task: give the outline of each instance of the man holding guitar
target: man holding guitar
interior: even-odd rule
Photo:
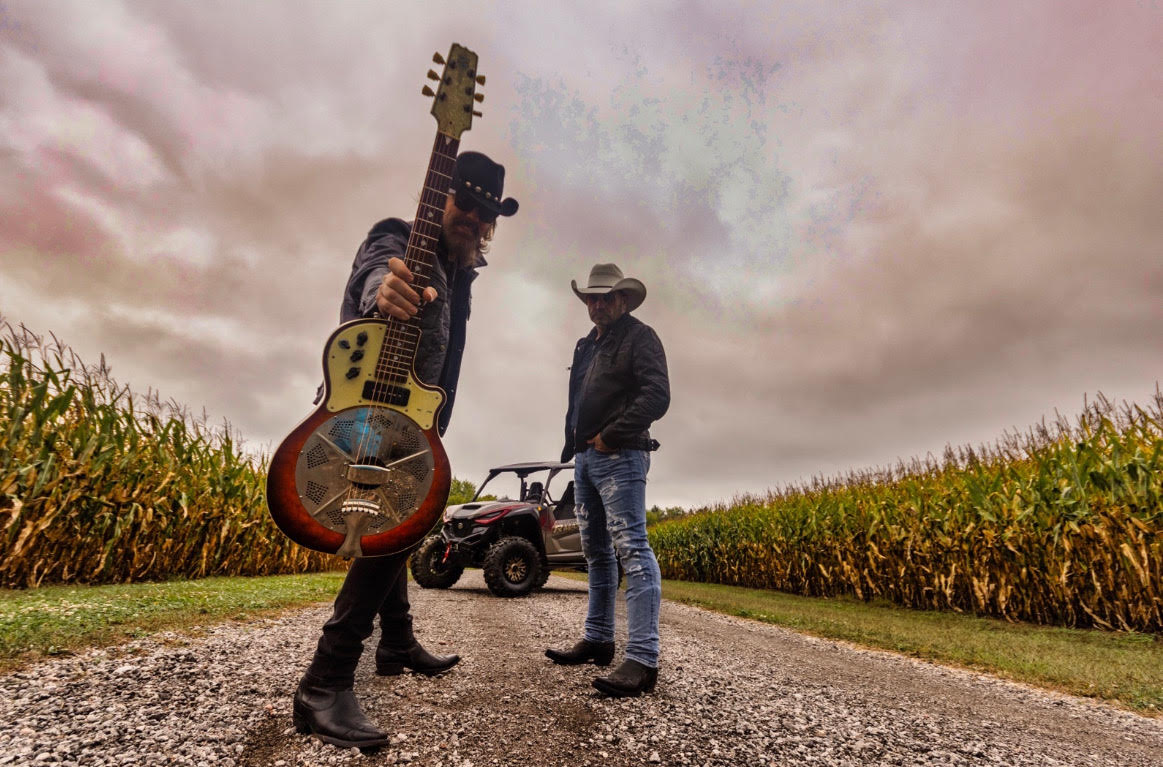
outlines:
[[[498,215],[513,216],[519,205],[513,198],[503,199],[504,168],[479,152],[465,152],[457,155],[442,215],[442,230],[426,274],[413,274],[404,259],[415,224],[391,217],[376,224],[357,252],[341,306],[341,322],[376,316],[418,323],[420,333],[412,365],[419,381],[441,387],[446,396],[437,424],[442,436],[449,422],[464,349],[472,286],[484,258]],[[315,655],[294,696],[295,728],[336,746],[368,748],[388,744],[388,735],[367,719],[353,693],[354,673],[363,648],[362,643],[372,634],[374,617],[380,615],[382,635],[375,657],[377,675],[396,675],[406,669],[430,675],[441,674],[460,661],[457,655],[437,656],[428,653],[414,638],[408,598],[406,564],[410,549],[384,556],[356,557],[335,600],[333,616],[324,625]],[[413,286],[426,285],[418,292]]]

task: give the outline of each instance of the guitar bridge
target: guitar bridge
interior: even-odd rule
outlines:
[[[379,465],[355,464],[348,464],[345,471],[346,478],[352,483],[370,488],[381,486],[390,480],[392,471]]]

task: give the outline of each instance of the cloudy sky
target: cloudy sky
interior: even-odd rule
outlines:
[[[488,266],[476,284],[465,371],[446,445],[456,475],[477,482],[491,464],[558,456],[573,341],[588,331],[585,309],[568,288],[597,261],[615,261],[650,290],[637,316],[657,329],[667,349],[673,390],[672,410],[653,430],[664,447],[654,458],[648,502],[690,506],[994,438],[1059,412],[1077,414],[1087,394],[1147,403],[1163,375],[1163,4],[1157,0],[886,3],[748,2],[475,3],[349,2],[82,2],[0,0],[0,315],[42,333],[55,332],[90,362],[104,352],[116,378],[231,422],[254,449],[271,449],[311,408],[324,341],[334,325],[353,253],[372,223],[389,215],[412,217],[435,126],[420,90],[433,53],[456,41],[479,53],[487,101],[461,147],[486,151],[507,166],[506,192],[521,200],[520,213],[500,225]]]

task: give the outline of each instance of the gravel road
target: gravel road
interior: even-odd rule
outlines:
[[[536,597],[505,601],[488,595],[479,571],[471,571],[450,591],[412,590],[418,635],[432,651],[461,653],[463,661],[444,677],[374,677],[369,661],[358,668],[357,691],[369,715],[394,734],[393,745],[368,754],[337,749],[293,732],[290,720],[291,695],[330,608],[323,606],[296,611],[280,618],[223,624],[193,633],[165,633],[115,648],[47,661],[0,679],[0,765],[218,765],[222,767],[322,765],[421,765],[433,767],[683,765],[1163,765],[1163,720],[1146,718],[1090,701],[1027,688],[981,675],[803,636],[786,630],[664,602],[662,613],[662,662],[657,693],[641,699],[604,700],[590,686],[594,667],[558,667],[542,656],[545,646],[568,646],[579,633],[586,600],[584,583],[554,576]]]

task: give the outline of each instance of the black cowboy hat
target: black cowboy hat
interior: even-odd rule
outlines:
[[[512,216],[518,209],[519,203],[512,197],[502,200],[505,168],[480,152],[467,151],[459,154],[456,161],[450,191],[457,196],[466,195],[482,207],[502,216]]]

